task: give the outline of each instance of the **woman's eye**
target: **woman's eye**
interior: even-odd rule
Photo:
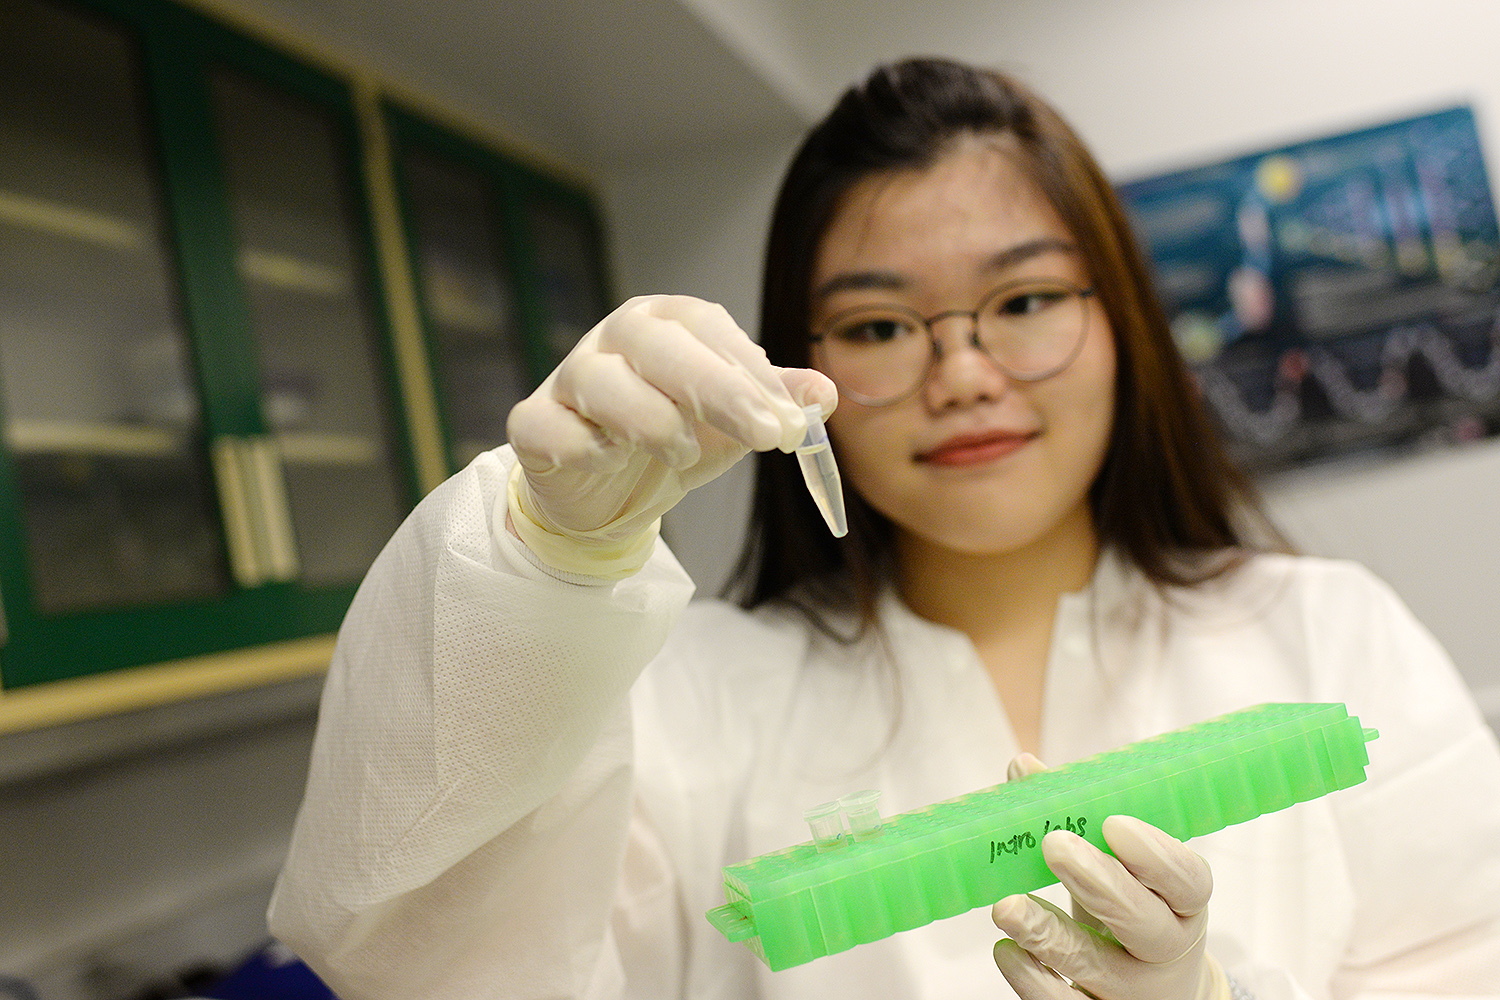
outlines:
[[[1051,289],[1035,290],[1004,297],[999,302],[999,312],[1004,315],[1017,316],[1030,315],[1041,311],[1067,297],[1067,291]]]
[[[889,342],[911,333],[911,325],[909,321],[893,317],[879,317],[856,320],[836,329],[834,336],[840,341],[857,344],[879,344]]]

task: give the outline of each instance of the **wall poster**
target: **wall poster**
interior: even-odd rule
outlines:
[[[1458,108],[1125,184],[1119,190],[1156,269],[1157,286],[1171,318],[1172,328],[1237,459],[1255,473],[1358,451],[1483,438],[1500,431],[1500,332],[1500,233],[1472,110]]]

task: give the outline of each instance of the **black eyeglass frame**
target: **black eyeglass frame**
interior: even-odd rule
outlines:
[[[809,337],[815,357],[820,354],[829,331],[848,317],[864,313],[882,312],[906,316],[925,329],[932,348],[927,363],[910,387],[895,396],[887,398],[868,397],[835,382],[841,395],[864,406],[879,407],[893,405],[909,397],[919,389],[942,356],[942,344],[932,327],[935,322],[956,316],[968,316],[972,324],[967,344],[977,350],[1007,378],[1029,383],[1042,381],[1060,374],[1075,361],[1087,339],[1088,315],[1084,312],[1077,339],[1065,358],[1057,364],[1039,373],[1015,372],[993,355],[980,338],[979,319],[986,306],[1006,293],[1025,288],[1052,288],[1066,291],[1084,302],[1096,294],[1096,286],[1081,286],[1065,279],[1043,279],[1025,279],[1003,283],[986,293],[973,310],[951,309],[925,317],[913,309],[897,304],[864,305],[841,310],[828,318]]]

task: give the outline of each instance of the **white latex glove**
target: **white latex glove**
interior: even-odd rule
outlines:
[[[685,296],[646,296],[628,300],[588,332],[536,391],[511,410],[506,431],[518,459],[507,510],[514,531],[540,558],[557,569],[609,578],[627,575],[640,567],[654,544],[660,517],[692,489],[714,479],[751,450],[794,450],[807,428],[801,405],[819,403],[827,415],[838,402],[834,384],[816,370],[776,368],[721,306]]]
[[[1208,863],[1178,840],[1134,817],[1118,815],[1105,818],[1100,829],[1115,858],[1065,830],[1052,830],[1041,840],[1045,861],[1072,894],[1074,914],[1071,918],[1050,903],[1030,895],[1011,895],[993,906],[993,920],[1008,937],[994,948],[995,963],[1022,1000],[1078,1000],[1080,993],[1102,1000],[1228,1000],[1229,981],[1216,960],[1206,952],[1207,905],[1213,888]],[[1011,781],[1042,768],[1036,758],[1025,754],[1010,766]]]

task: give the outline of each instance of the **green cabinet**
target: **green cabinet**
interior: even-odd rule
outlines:
[[[505,419],[512,405],[534,388],[588,329],[606,314],[611,298],[603,262],[602,230],[592,202],[583,190],[558,181],[392,103],[384,109],[403,226],[427,353],[430,358],[450,470],[460,468],[480,452],[505,440]]]
[[[0,595],[0,730],[26,725],[3,711],[23,693],[174,664],[195,665],[305,642],[321,657],[369,563],[420,494],[481,451],[504,441],[504,415],[608,307],[600,225],[587,190],[533,168],[350,83],[349,74],[309,65],[167,0],[10,0],[0,41]]]
[[[5,688],[307,636],[335,629],[362,573],[416,497],[400,405],[388,382],[382,297],[371,255],[352,105],[345,86],[179,8],[160,4],[13,0],[0,65],[0,391],[6,448],[0,462],[4,552],[0,573],[7,629],[0,665]]]

